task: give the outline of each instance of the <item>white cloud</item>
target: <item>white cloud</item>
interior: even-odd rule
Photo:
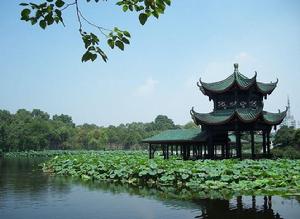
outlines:
[[[145,83],[139,86],[136,90],[134,94],[137,96],[148,96],[152,94],[155,90],[156,87],[158,83],[159,82],[151,78],[148,78],[145,82]]]

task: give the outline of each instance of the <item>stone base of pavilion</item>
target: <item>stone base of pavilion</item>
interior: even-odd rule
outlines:
[[[197,129],[185,129],[167,130],[160,133],[159,134],[143,140],[142,143],[149,143],[149,158],[153,159],[156,153],[164,157],[165,160],[172,156],[176,156],[186,160],[209,159],[223,159],[236,158],[243,159],[249,158],[254,159],[267,158],[271,158],[270,149],[270,140],[269,135],[263,135],[260,142],[262,149],[262,153],[256,154],[255,151],[255,144],[259,143],[255,141],[254,132],[251,132],[251,142],[241,139],[241,133],[239,132],[231,134],[224,133],[213,136],[213,142],[209,144],[209,137],[206,131],[195,128]],[[242,149],[243,145],[251,143],[251,152],[242,154]]]

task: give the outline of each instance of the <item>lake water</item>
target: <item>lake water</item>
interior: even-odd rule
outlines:
[[[65,219],[87,218],[116,219],[124,218],[135,219],[149,219],[160,218],[164,219],[213,218],[300,218],[300,197],[294,197],[284,198],[276,196],[270,197],[237,197],[229,201],[222,200],[202,199],[196,199],[189,201],[182,201],[178,199],[167,198],[162,191],[146,188],[134,188],[126,186],[108,183],[85,182],[65,177],[55,177],[42,173],[38,165],[42,160],[18,159],[0,159],[0,219],[7,219],[14,218]]]

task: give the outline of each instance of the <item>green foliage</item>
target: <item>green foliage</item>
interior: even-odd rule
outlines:
[[[81,11],[77,0],[71,3],[67,3],[62,0],[47,0],[40,3],[41,4],[31,3],[22,3],[19,5],[25,8],[21,12],[21,20],[32,23],[32,25],[39,24],[40,28],[45,29],[55,23],[57,24],[61,23],[65,26],[63,19],[63,12],[71,6],[74,6],[79,24],[79,30],[86,50],[81,58],[82,62],[97,60],[98,55],[107,63],[108,58],[103,50],[99,46],[100,38],[92,32],[88,33],[83,30],[83,22],[91,27],[96,28],[107,40],[108,46],[112,49],[116,47],[123,51],[125,44],[130,44],[129,38],[131,37],[129,31],[123,31],[116,27],[112,30],[99,26],[93,23],[86,18]],[[128,11],[134,11],[139,13],[139,21],[143,26],[151,15],[157,18],[164,13],[166,6],[170,6],[172,0],[120,0],[115,4],[121,7],[124,12]],[[95,0],[95,2],[99,2],[99,0]],[[90,0],[85,1],[90,2]]]
[[[38,109],[35,109],[31,112],[24,109],[20,109],[14,114],[10,114],[8,111],[0,110],[0,149],[6,152],[11,151],[43,150],[48,149],[85,149],[89,150],[122,149],[138,149],[145,148],[147,145],[140,144],[141,140],[152,135],[164,130],[169,129],[180,128],[174,124],[174,122],[166,116],[159,115],[154,122],[148,123],[136,123],[122,124],[118,126],[101,127],[91,124],[87,124],[76,126],[73,122],[71,117],[63,114],[59,115],[54,115],[51,119],[49,114]]]
[[[274,144],[282,146],[285,146],[292,145],[294,140],[295,129],[291,127],[284,126],[280,128],[276,133],[274,141]]]
[[[185,129],[199,128],[198,127],[193,121],[191,121],[187,123],[182,127]]]
[[[275,147],[272,151],[275,157],[289,158],[292,159],[299,159],[300,157],[300,129],[295,129],[292,127],[283,126],[276,132],[274,141]]]
[[[288,146],[286,147],[275,147],[272,151],[273,156],[278,158],[295,159],[300,159],[300,150],[295,148],[295,147]]]
[[[170,187],[180,190],[189,190],[196,196],[204,198],[210,197],[227,198],[238,195],[276,195],[295,194],[300,192],[300,160],[260,160],[256,161],[250,160],[223,160],[215,161],[211,160],[199,161],[186,161],[173,159],[167,160],[163,160],[162,158],[148,159],[147,154],[139,152],[116,152],[102,152],[86,154],[65,155],[57,156],[43,164],[43,171],[51,173],[79,177],[85,180],[101,180],[126,183],[136,185],[150,185],[162,190]]]

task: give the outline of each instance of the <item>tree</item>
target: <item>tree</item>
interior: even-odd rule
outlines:
[[[173,121],[166,116],[164,115],[158,115],[155,119],[154,123],[156,130],[160,130],[175,129],[176,127]]]
[[[292,146],[294,141],[294,136],[295,132],[294,128],[289,127],[285,126],[283,126],[276,132],[274,141],[275,145],[286,146]]]
[[[38,24],[42,29],[46,29],[49,26],[60,23],[65,27],[63,16],[66,9],[73,7],[75,10],[79,28],[79,33],[83,41],[86,50],[82,57],[82,62],[93,61],[100,55],[102,59],[106,62],[108,58],[103,50],[99,47],[100,38],[95,34],[84,29],[86,25],[99,31],[100,34],[105,37],[110,48],[113,49],[117,46],[120,50],[124,50],[124,45],[130,43],[129,39],[131,36],[129,32],[125,30],[122,30],[117,27],[111,29],[100,26],[90,21],[82,12],[78,0],[73,0],[70,2],[66,2],[66,0],[46,0],[38,4],[30,2],[19,4],[24,8],[21,12],[21,19],[34,25]],[[124,12],[129,11],[139,13],[139,20],[142,25],[144,25],[149,17],[153,16],[157,18],[164,13],[166,6],[171,4],[171,0],[118,0],[115,4],[121,7]],[[91,0],[86,0],[87,2],[91,2]],[[99,2],[99,0],[94,0],[95,2]],[[106,1],[108,0],[101,0]]]
[[[295,146],[296,148],[300,149],[300,129],[297,129],[294,134],[294,140]]]
[[[9,150],[8,139],[8,128],[10,124],[12,119],[12,115],[8,112],[10,111],[2,110],[0,110],[0,151],[7,151]]]
[[[197,128],[198,126],[192,121],[191,121],[187,123],[183,126],[184,129],[188,129]]]
[[[74,127],[75,125],[73,122],[71,117],[67,115],[62,114],[60,115],[54,115],[53,117],[53,121],[60,121],[67,125]]]
[[[42,119],[47,120],[50,118],[49,114],[40,110],[41,109],[33,109],[31,113],[31,114],[33,117],[37,117]]]

